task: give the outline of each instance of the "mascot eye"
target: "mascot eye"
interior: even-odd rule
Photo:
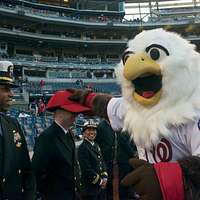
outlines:
[[[127,59],[131,56],[129,55],[134,53],[131,51],[127,51],[123,53],[125,54],[122,55],[122,57],[123,64],[125,64],[127,60]]]
[[[164,57],[169,56],[169,54],[168,50],[164,47],[158,44],[153,44],[149,46],[148,46],[145,51],[147,52],[147,53],[151,58],[152,59],[156,61],[157,60],[159,60],[163,58]]]
[[[160,57],[160,53],[158,49],[154,48],[152,48],[149,53],[150,57],[154,60],[158,60]]]

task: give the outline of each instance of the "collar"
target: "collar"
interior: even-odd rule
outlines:
[[[64,128],[61,124],[58,124],[60,123],[55,120],[55,123],[63,130],[66,135],[69,131]]]
[[[95,143],[94,141],[91,141],[86,138],[84,139],[89,142],[93,147]]]

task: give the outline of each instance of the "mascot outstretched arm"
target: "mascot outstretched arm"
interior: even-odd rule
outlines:
[[[116,71],[117,76],[122,89],[122,98],[114,98],[105,94],[91,93],[87,91],[74,91],[72,98],[74,100],[90,106],[94,113],[102,117],[108,118],[114,130],[123,129],[128,131],[137,146],[139,159],[133,159],[129,162],[135,169],[123,179],[122,184],[127,186],[132,185],[142,200],[193,200],[200,199],[200,56],[195,50],[195,46],[175,33],[169,32],[162,29],[155,29],[141,32],[134,39],[129,41],[128,46]]]

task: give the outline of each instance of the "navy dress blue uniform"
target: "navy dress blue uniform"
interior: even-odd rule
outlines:
[[[54,118],[55,122],[48,128],[42,133],[40,135],[36,142],[34,153],[32,161],[34,171],[36,176],[37,184],[38,189],[45,198],[45,200],[73,200],[78,199],[77,193],[79,184],[78,182],[79,178],[78,168],[79,168],[76,156],[74,137],[71,132],[70,129],[75,120],[76,115],[82,112],[90,111],[90,109],[70,100],[71,92],[67,90],[58,91],[52,96],[47,105],[47,110],[54,113]]]
[[[35,181],[32,169],[26,142],[22,131],[17,120],[8,116],[5,114],[8,109],[12,103],[13,93],[11,89],[19,86],[14,83],[13,73],[14,65],[9,61],[0,61],[0,112],[1,110],[0,117],[0,199],[2,200],[6,199],[11,200],[35,200]]]
[[[75,154],[75,145],[74,140],[70,132],[65,133],[61,127],[55,122],[40,135],[36,142],[33,158],[32,160],[33,168],[35,172],[37,183],[37,188],[40,193],[45,197],[45,200],[74,200],[75,198],[76,182],[75,171],[78,166],[77,165]]]
[[[107,179],[107,175],[106,168],[101,152],[100,148],[97,143],[93,143],[85,139],[84,140],[78,149],[78,158],[81,170],[81,175],[82,193],[82,197],[83,199],[92,200],[105,200],[105,189],[101,189],[100,186],[101,181],[105,178]]]
[[[33,173],[29,156],[26,143],[25,138],[17,120],[14,119],[4,114],[0,114],[1,129],[0,140],[0,179],[0,199],[17,200],[35,200],[35,188],[36,190],[35,179]]]

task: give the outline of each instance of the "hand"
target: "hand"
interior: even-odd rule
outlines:
[[[102,181],[100,185],[102,189],[105,189],[107,184],[107,180],[106,179],[102,179]]]
[[[149,163],[143,160],[137,159],[130,159],[129,164],[135,169],[125,177],[121,182],[122,185],[127,187],[132,185],[136,193],[140,195],[140,199],[143,200],[162,200],[162,193],[160,187],[159,181],[154,170],[153,166]]]
[[[70,100],[75,101],[83,105],[85,102],[86,98],[91,91],[89,90],[75,89],[68,89],[66,90],[72,93],[72,96],[69,97]]]

